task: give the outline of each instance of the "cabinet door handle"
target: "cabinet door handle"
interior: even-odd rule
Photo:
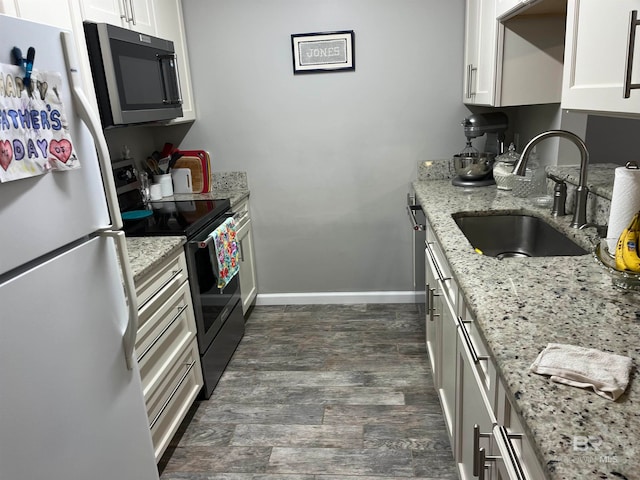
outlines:
[[[479,466],[478,471],[476,475],[478,479],[479,480],[484,480],[484,474],[486,466],[486,456],[485,449],[481,447],[478,451],[478,462]]]
[[[480,438],[488,438],[492,435],[488,433],[481,433],[479,425],[475,424],[473,428],[473,463],[472,467],[474,476],[481,478],[480,476],[483,475],[484,466],[486,462],[484,451],[484,448],[480,448]]]
[[[243,262],[244,262],[244,254],[243,241],[241,240],[237,242],[237,244],[239,252],[240,261]]]
[[[127,21],[125,22],[129,22],[128,11],[127,4],[127,0],[122,0],[121,11],[120,19]]]
[[[629,98],[632,89],[636,89],[640,88],[640,84],[632,84],[632,71],[634,56],[636,32],[637,27],[640,23],[637,17],[637,10],[632,10],[630,16],[630,23],[628,39],[627,56],[625,70],[624,91],[623,98]]]
[[[131,14],[130,21],[134,26],[137,24],[135,18],[135,13],[134,9],[133,0],[129,0],[130,10]]]
[[[468,98],[472,98],[475,94],[475,92],[473,88],[473,80],[474,72],[477,72],[477,67],[475,67],[471,64],[469,64],[468,67],[468,72],[467,79],[468,77],[467,88]]]

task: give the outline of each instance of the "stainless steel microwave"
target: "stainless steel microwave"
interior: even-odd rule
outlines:
[[[182,103],[176,57],[173,42],[104,23],[85,22],[84,27],[90,62],[103,128],[132,124],[165,121],[183,116]]]

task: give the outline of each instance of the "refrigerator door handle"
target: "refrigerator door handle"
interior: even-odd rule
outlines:
[[[123,226],[108,148],[102,129],[100,121],[81,87],[82,83],[75,53],[75,49],[71,32],[62,31],[61,40],[70,83],[70,87],[73,97],[76,110],[82,120],[87,126],[94,140],[98,156],[100,168],[103,180],[107,203],[112,224],[105,226],[106,230],[112,228],[118,231]]]
[[[138,309],[137,298],[133,276],[129,260],[126,239],[125,235],[123,231],[111,231],[107,230],[100,233],[101,236],[112,238],[115,240],[120,265],[122,273],[125,294],[127,298],[128,310],[128,317],[127,326],[123,335],[123,345],[128,369],[132,370],[137,361],[134,351],[138,327]]]

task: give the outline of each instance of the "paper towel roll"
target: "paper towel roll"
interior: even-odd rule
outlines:
[[[636,212],[640,211],[640,168],[617,167],[615,171],[614,181],[610,211],[607,235],[609,251],[613,252],[617,240],[623,230],[627,227],[633,216]]]

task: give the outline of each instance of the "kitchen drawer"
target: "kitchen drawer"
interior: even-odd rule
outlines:
[[[435,265],[443,284],[443,293],[447,296],[449,301],[454,305],[457,303],[458,287],[456,282],[453,278],[451,270],[445,256],[435,235],[430,226],[427,226],[426,237],[427,245],[426,254],[431,256],[431,260]]]
[[[190,296],[189,283],[185,282],[150,318],[138,331],[137,350],[138,360],[145,398],[151,395],[168,370],[175,363],[175,359],[196,334],[195,318]]]
[[[237,214],[241,214],[238,216],[241,216],[249,212],[249,198],[247,197],[242,200],[231,207],[232,212]]]
[[[469,340],[471,344],[471,351],[475,354],[481,386],[489,402],[492,412],[497,416],[498,377],[497,371],[495,365],[481,336],[476,322],[472,315],[467,308],[462,295],[460,295],[459,302],[460,321],[461,327],[467,331]]]
[[[183,283],[188,279],[186,258],[183,252],[181,252],[144,277],[142,281],[136,284],[136,291],[139,313],[139,326],[143,325],[148,319],[150,312],[154,312],[159,304],[161,303]]]
[[[514,410],[507,396],[504,386],[500,383],[498,390],[499,398],[499,408],[498,423],[505,426],[509,435],[515,435],[519,437],[510,439],[514,449],[516,458],[512,463],[520,465],[526,479],[533,480],[545,478],[545,475],[539,462],[532,445],[526,434],[520,419]],[[505,462],[510,461],[506,457]]]
[[[185,347],[172,364],[151,397],[146,402],[150,425],[152,440],[157,461],[160,459],[202,387],[203,380],[198,348],[194,337]]]

